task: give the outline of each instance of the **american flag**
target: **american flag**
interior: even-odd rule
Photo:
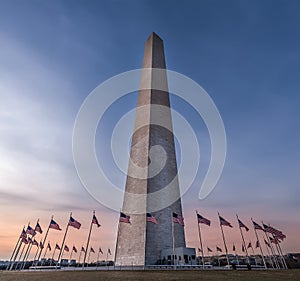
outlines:
[[[38,248],[38,243],[35,239],[32,241],[32,245],[37,246]]]
[[[27,236],[25,229],[23,228],[22,232],[21,233],[20,238],[25,238],[26,240]]]
[[[202,253],[202,249],[198,248],[198,252]]]
[[[42,250],[44,247],[42,241],[40,241],[39,246]]]
[[[33,237],[36,233],[34,229],[29,225],[28,226],[26,232],[26,233],[32,235]]]
[[[51,246],[49,242],[48,241],[47,250],[48,248],[50,252],[51,250]]]
[[[98,221],[94,213],[92,220],[92,224],[96,224],[98,228],[99,227],[101,226]]]
[[[52,219],[51,219],[49,227],[50,228],[61,231],[62,230],[58,224]]]
[[[26,238],[22,237],[22,243],[28,244],[28,242]]]
[[[173,222],[176,223],[181,224],[179,225],[184,226],[184,218],[181,216],[175,213],[173,213]]]
[[[69,252],[69,248],[66,244],[64,247],[64,251]]]
[[[284,240],[283,239],[287,237],[281,232],[283,231],[280,231],[270,226],[263,224],[263,226],[266,232],[267,232],[274,235],[274,236],[281,237],[280,239]]]
[[[208,252],[213,252],[208,246],[207,248]]]
[[[223,226],[227,226],[232,227],[232,225],[222,217],[219,215],[220,225]]]
[[[217,246],[216,245],[216,249],[218,252],[222,252],[222,249]]]
[[[109,247],[108,250],[108,254],[111,255],[111,251]]]
[[[252,243],[250,241],[247,247],[247,249],[250,248],[252,248]]]
[[[210,220],[205,218],[199,214],[197,214],[198,223],[206,224],[206,225],[210,226],[211,222]]]
[[[91,247],[90,250],[90,252],[95,253],[94,249]]]
[[[103,254],[103,252],[100,246],[99,251],[99,253]]]
[[[245,249],[243,244],[242,247],[242,252],[245,252]]]
[[[146,216],[146,220],[147,222],[151,222],[155,224],[159,223],[157,221],[157,220],[154,216],[149,213],[147,213]]]
[[[29,236],[27,240],[29,242],[27,243],[32,243],[32,240]]]
[[[264,238],[265,245],[269,247],[270,247],[270,245]]]
[[[39,223],[38,221],[37,223],[34,230],[36,231],[34,232],[39,232],[41,235],[42,233],[43,232]]]
[[[240,228],[245,228],[246,231],[249,231],[249,228],[239,219],[238,218],[238,223]]]
[[[264,231],[264,230],[260,225],[253,221],[253,225],[256,230],[260,230]]]
[[[256,248],[260,247],[260,244],[258,240],[256,242]]]
[[[72,250],[76,253],[77,253],[77,250],[75,246],[73,246]]]
[[[268,238],[270,238],[270,242],[275,244],[279,244],[280,241],[275,237],[274,238],[270,237]]]
[[[55,249],[60,250],[61,249],[59,245],[57,244],[56,243]]]
[[[81,252],[82,250],[85,254],[85,250],[84,247],[81,247]]]
[[[120,216],[119,221],[122,222],[126,223],[130,223],[130,216],[128,216],[125,214],[121,212],[120,211]]]
[[[236,251],[236,248],[234,244],[233,245],[233,251]]]
[[[71,216],[69,220],[69,221],[68,225],[73,227],[77,229],[80,229],[81,225],[81,223],[80,223]]]

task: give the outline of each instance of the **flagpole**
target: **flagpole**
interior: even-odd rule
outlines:
[[[22,256],[26,245],[25,243],[22,249],[17,263],[16,268],[17,270],[19,266],[19,265],[21,262]]]
[[[73,245],[70,255],[70,259],[69,257],[70,261],[68,264],[68,268],[69,267],[72,257],[73,249],[74,245]]]
[[[249,266],[251,264],[250,261],[250,260],[247,249],[245,241],[242,230],[239,223],[239,218],[237,214],[236,215],[238,222],[240,232],[242,239],[242,240],[244,247],[248,262]]]
[[[265,235],[270,246],[270,248],[273,258],[275,265],[276,268],[280,268],[277,258],[276,258],[274,250],[269,237],[267,234],[268,233],[264,230]],[[264,226],[263,220],[262,223]]]
[[[41,245],[38,245],[37,250],[33,259],[33,265],[34,263],[39,251],[39,246]]]
[[[176,269],[175,260],[175,245],[174,230],[174,225],[173,216],[173,212],[171,209],[171,213],[172,227],[172,241],[173,257],[173,263],[174,269]]]
[[[51,221],[53,219],[53,215],[52,214],[48,228],[44,237],[44,239],[42,243],[43,247],[40,251],[37,259],[37,265],[39,261],[43,250],[45,247],[45,242],[47,238],[50,227]]]
[[[251,247],[254,259],[256,267],[257,265],[257,261],[255,255],[255,254],[252,243],[251,242],[250,240],[251,246]]]
[[[93,218],[91,221],[88,237],[86,247],[84,255],[84,258],[82,268],[84,269],[86,258],[87,253],[89,245],[91,233],[93,224]],[[95,215],[95,211],[93,211],[93,216]]]
[[[228,266],[230,266],[228,254],[228,250],[226,244],[224,233],[223,228],[221,223],[220,221],[220,226],[222,234],[224,244],[226,255],[227,262]],[[219,220],[220,220],[220,216],[218,211]]]
[[[288,269],[287,264],[284,257],[283,253],[280,246],[280,243],[278,243],[278,246],[282,257],[285,265],[285,268]]]
[[[48,245],[50,245],[50,241],[49,240],[44,254],[43,259],[47,258],[46,257],[46,256],[48,249]],[[41,262],[41,266],[42,266],[44,262],[45,261]]]
[[[114,258],[114,266],[115,268],[117,253],[117,248],[119,236],[120,226],[120,216],[121,210],[120,208],[119,217],[118,226],[117,235],[117,239],[115,247],[115,251],[114,255],[115,253]]]
[[[264,238],[265,245],[267,250],[268,256],[269,259],[271,264],[272,268],[274,268],[274,264],[269,250],[269,246],[266,244],[268,243]]]
[[[22,239],[21,239],[18,247],[16,251],[15,255],[11,264],[10,265],[9,271],[10,270],[12,270],[16,260],[21,247],[23,242],[22,243]]]
[[[204,253],[201,234],[200,224],[198,220],[198,213],[196,209],[196,213],[198,228],[198,232],[200,244],[202,256],[202,261],[203,269],[205,268],[204,259]]]
[[[67,224],[65,232],[62,243],[58,258],[58,264],[60,264],[60,262],[63,250],[64,250],[64,245],[65,241],[69,226],[70,219],[72,215],[72,211],[70,214],[70,217]]]
[[[32,246],[32,241],[28,246],[23,259],[23,263],[21,269],[23,270],[26,264],[28,257],[30,254],[30,253]]]
[[[220,263],[219,256],[217,248],[217,245],[216,247],[216,251],[218,262],[219,267],[220,267]]]
[[[88,257],[87,266],[88,268],[89,261],[90,259],[91,249],[90,249]]]
[[[267,269],[266,261],[265,260],[261,245],[259,239],[256,228],[255,227],[253,221],[253,220],[251,217],[252,225],[253,226],[257,241],[258,241],[258,243],[262,257],[265,269]]]
[[[275,238],[273,234],[272,235],[274,240],[273,240],[275,245],[275,249],[276,249],[279,256],[278,260],[279,260],[283,269],[285,269],[285,266],[283,262],[283,257],[282,259],[281,254],[279,250],[278,245],[279,241],[278,243],[277,238],[275,241]]]
[[[96,271],[98,267],[99,253],[100,255],[100,248],[99,248],[97,256],[96,267]]]
[[[15,246],[10,259],[8,264],[6,268],[6,270],[8,270],[12,261],[14,255],[17,249],[19,242],[20,244],[21,239],[22,231],[18,238],[17,242]],[[25,226],[24,225],[23,229],[24,231]]]
[[[56,244],[57,244],[56,242],[54,249],[50,263],[50,267],[52,265],[52,261],[54,261],[54,257],[56,250]]]
[[[80,263],[81,255],[83,246],[82,245],[79,256],[78,265],[79,267]]]
[[[234,250],[237,261],[238,266],[239,264],[239,260],[236,252],[236,248],[234,244]]]

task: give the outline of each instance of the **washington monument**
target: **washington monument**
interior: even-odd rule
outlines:
[[[130,217],[130,223],[119,222],[115,259],[115,265],[120,266],[138,266],[153,265],[160,263],[162,259],[168,259],[162,256],[162,251],[171,251],[176,248],[185,249],[186,245],[183,225],[172,222],[174,213],[182,217],[182,209],[177,170],[177,165],[168,87],[163,41],[157,34],[151,33],[145,44],[141,78],[141,86],[149,85],[147,89],[140,87],[137,104],[134,131],[132,139],[129,163],[122,212]],[[147,222],[146,217],[147,212],[156,217],[158,224]],[[129,199],[130,194],[145,196],[138,200]],[[175,198],[171,205],[166,203],[171,198]],[[158,73],[153,69],[161,69]],[[156,86],[160,84],[160,89]]]

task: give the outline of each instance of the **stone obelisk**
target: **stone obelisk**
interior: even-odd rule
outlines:
[[[130,216],[130,223],[119,222],[115,258],[115,265],[120,266],[134,266],[155,265],[160,259],[162,250],[178,247],[185,247],[184,227],[171,221],[173,212],[182,216],[182,211],[179,185],[177,175],[177,165],[169,97],[163,41],[158,35],[152,32],[145,44],[141,78],[141,87],[139,91],[136,112],[135,127],[132,139],[129,164],[122,212]],[[146,215],[147,211],[157,219],[158,224],[146,222]],[[128,194],[146,195],[137,200],[132,200]],[[174,198],[172,205],[168,204],[170,198]],[[154,69],[161,69],[156,73]],[[151,196],[157,192],[158,196]]]

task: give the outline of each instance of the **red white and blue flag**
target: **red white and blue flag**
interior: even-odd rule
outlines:
[[[146,215],[146,222],[150,222],[156,224],[158,223],[157,220],[152,214],[148,213]]]
[[[50,223],[49,228],[61,231],[62,230],[58,224],[52,219],[51,219]]]
[[[42,233],[43,232],[39,223],[38,221],[37,223],[34,230],[36,231],[34,232],[39,232],[41,235]]]
[[[227,226],[232,227],[232,225],[222,217],[219,215],[220,225],[223,226]]]
[[[252,243],[250,241],[247,247],[247,249],[250,248],[252,248]]]
[[[245,252],[245,249],[243,243],[242,246],[242,252]]]
[[[180,215],[176,214],[178,213],[173,213],[173,222],[178,224],[182,226],[184,226],[184,218]]]
[[[249,231],[249,228],[239,219],[238,218],[238,223],[240,228],[245,228],[246,231]]]
[[[260,246],[260,244],[258,240],[256,242],[256,248],[259,248]]]
[[[219,252],[222,252],[222,249],[220,247],[216,246],[216,250]]]
[[[103,254],[103,252],[100,246],[99,251],[99,253]]]
[[[83,246],[81,249],[81,251],[85,253],[85,250]]]
[[[42,250],[44,247],[42,241],[40,241],[39,246]]]
[[[210,226],[211,222],[210,220],[204,217],[199,214],[197,214],[198,223],[206,224],[206,225]]]
[[[270,238],[270,242],[275,244],[279,244],[280,241],[275,237],[274,238],[270,237],[268,238]]]
[[[278,238],[282,240],[287,237],[286,236],[286,235],[283,234],[282,231],[276,229],[270,226],[263,224],[263,226],[266,232],[270,233],[271,234],[272,234]]]
[[[120,216],[119,221],[122,222],[126,223],[130,223],[130,216],[128,216],[122,212],[120,212]]]
[[[26,240],[27,236],[25,229],[23,228],[22,232],[21,233],[20,238],[25,238]]]
[[[253,225],[256,230],[260,230],[264,231],[264,230],[260,225],[253,221]]]
[[[50,243],[48,243],[47,248],[47,250],[48,248],[50,252],[51,251],[51,247]]]
[[[213,252],[208,246],[207,248],[208,252]]]
[[[108,250],[108,254],[111,255],[111,251],[109,247]]]
[[[76,253],[77,253],[77,250],[75,246],[73,246],[72,250]]]
[[[99,227],[101,226],[98,221],[94,213],[92,220],[92,224],[96,224],[98,228]]]
[[[26,238],[22,237],[22,241],[21,239],[22,243],[28,244],[28,240]]]
[[[33,237],[36,233],[34,229],[29,225],[28,226],[26,232],[26,233],[32,235]]]
[[[234,244],[233,245],[233,251],[236,251],[236,248]]]
[[[29,236],[27,239],[28,243],[32,243],[32,240]]]
[[[59,245],[57,244],[56,243],[55,249],[60,250],[61,249]]]
[[[32,241],[32,245],[37,246],[38,248],[38,243],[35,239]]]
[[[64,251],[69,252],[69,248],[66,244],[64,247]]]
[[[68,225],[73,227],[77,229],[80,229],[81,225],[81,223],[80,223],[71,216],[69,220],[69,221]]]
[[[94,249],[91,247],[90,250],[90,252],[95,253]]]

